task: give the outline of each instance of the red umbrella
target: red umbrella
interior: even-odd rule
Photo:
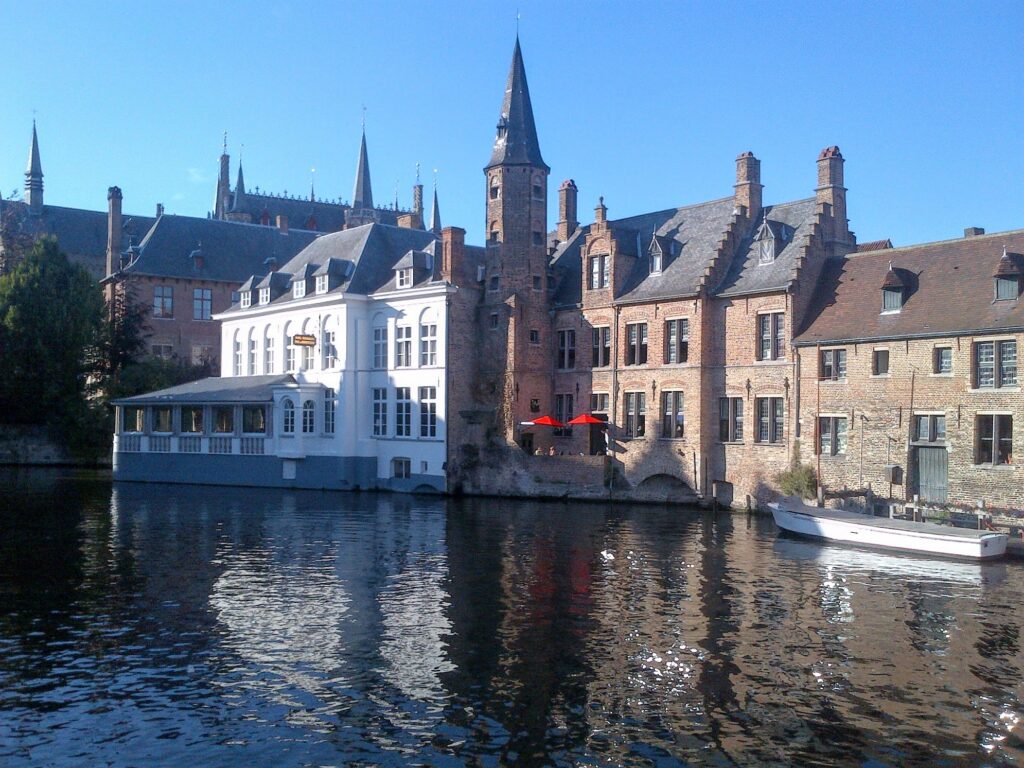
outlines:
[[[539,426],[548,426],[560,428],[564,428],[565,424],[549,416],[542,416],[542,417],[535,419],[532,423]]]
[[[581,414],[568,422],[568,424],[573,425],[594,424],[607,425],[606,421],[597,418],[589,414]]]

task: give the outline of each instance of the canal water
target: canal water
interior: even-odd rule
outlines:
[[[2,766],[651,765],[1018,765],[1022,760],[1022,566],[1014,563],[977,566],[880,555],[779,537],[770,519],[682,509],[172,486],[113,484],[103,476],[39,470],[0,472],[0,760]]]

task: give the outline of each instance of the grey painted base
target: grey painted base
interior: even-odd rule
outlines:
[[[359,490],[382,489],[403,492],[445,492],[445,477],[435,475],[413,475],[409,478],[377,478],[377,459],[370,457],[344,457],[310,456],[298,459],[284,459],[274,456],[255,456],[161,453],[135,453],[117,452],[113,458],[113,478],[120,481],[156,482],[323,490]]]

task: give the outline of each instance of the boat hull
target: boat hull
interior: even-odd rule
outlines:
[[[972,560],[998,558],[1005,554],[1007,539],[1005,534],[948,528],[944,531],[942,526],[885,519],[800,506],[788,507],[784,504],[770,504],[770,509],[779,528],[798,535],[880,549],[921,553],[936,556]]]

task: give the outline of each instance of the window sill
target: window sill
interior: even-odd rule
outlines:
[[[817,457],[823,460],[835,460],[846,459],[847,455],[844,453],[838,453],[834,454],[817,454]]]
[[[975,464],[971,467],[976,470],[1000,472],[1011,472],[1019,469],[1021,465],[1009,464]]]
[[[745,441],[719,441],[720,444],[725,445],[746,445]]]
[[[871,374],[870,377],[872,379],[888,379],[892,377],[888,372],[883,374]]]
[[[929,374],[929,377],[934,378],[942,378],[953,379],[953,372],[940,372],[938,373],[934,372]]]
[[[972,394],[983,394],[987,393],[992,394],[1012,394],[1021,392],[1020,386],[1006,386],[1004,387],[973,387],[968,389],[968,392]]]
[[[667,442],[674,442],[678,443],[685,442],[686,438],[684,435],[680,437],[662,437],[656,438],[660,441]]]
[[[789,360],[785,358],[777,358],[773,359],[755,359],[755,365],[763,365],[767,366],[788,364]]]
[[[819,378],[819,382],[823,384],[847,384],[847,380],[846,376],[841,378]]]
[[[756,441],[753,443],[756,447],[775,448],[782,448],[786,447],[786,442],[778,442]]]

